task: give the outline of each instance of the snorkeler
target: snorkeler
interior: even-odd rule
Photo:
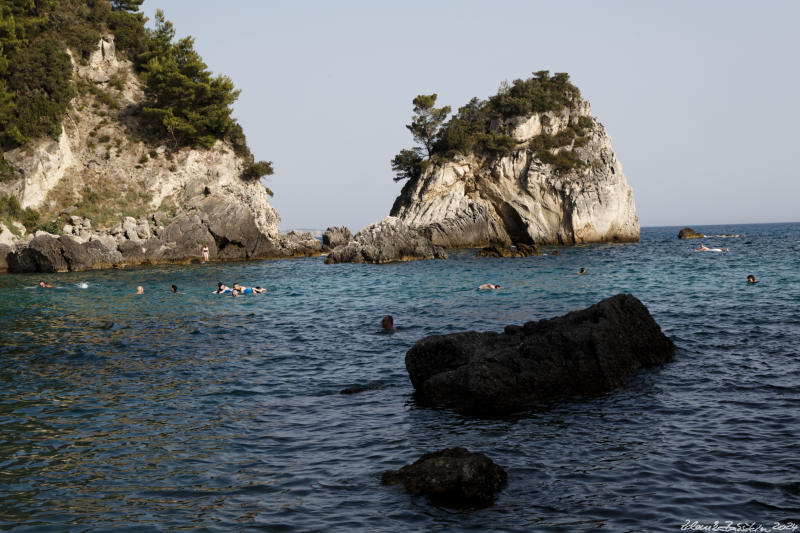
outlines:
[[[218,282],[218,289],[212,292],[212,294],[222,294],[230,292],[232,292],[233,289],[225,285],[221,282]]]

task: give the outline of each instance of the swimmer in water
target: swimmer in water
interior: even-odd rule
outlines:
[[[696,248],[695,251],[702,251],[721,252],[725,252],[729,251],[729,248],[710,248],[706,247],[702,242],[700,246],[697,250]]]
[[[171,286],[171,292],[173,293],[177,293],[178,291],[177,285],[173,284]]]
[[[221,294],[229,292],[233,291],[232,290],[231,288],[225,285],[221,282],[218,282],[218,288],[217,290],[212,292],[212,294]]]
[[[39,287],[44,288],[52,288],[53,286],[53,285],[45,283],[45,281],[41,280],[38,285]]]
[[[498,284],[484,284],[479,286],[479,289],[483,290],[490,289],[501,289],[502,287]]]
[[[137,290],[136,294],[138,295],[142,295],[144,291],[142,286],[137,286]]]
[[[580,275],[584,274],[586,273],[585,268],[582,267],[578,273]]]
[[[384,330],[389,331],[395,331],[396,329],[393,324],[393,317],[390,315],[386,315],[382,317],[381,321],[381,325]]]
[[[751,274],[747,276],[747,281],[749,284],[753,284],[757,283],[757,282],[754,275]]]

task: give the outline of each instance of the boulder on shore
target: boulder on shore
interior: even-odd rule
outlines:
[[[427,337],[417,342],[407,353],[405,360],[410,379],[420,400],[426,403],[455,408],[474,413],[499,414],[511,412],[540,403],[577,395],[593,395],[621,386],[638,370],[668,362],[673,359],[674,345],[663,333],[644,305],[632,295],[621,294],[606,299],[583,310],[572,312],[560,317],[507,326],[502,334],[492,332],[480,333],[475,331]]]
[[[686,228],[681,229],[678,234],[678,238],[683,239],[701,238],[705,238],[705,235],[696,231],[689,227],[684,227]]]
[[[387,471],[383,473],[381,480],[383,484],[403,484],[406,491],[413,496],[427,496],[433,504],[451,507],[484,506],[491,504],[497,494],[506,483],[507,477],[506,471],[482,453],[473,453],[464,448],[457,447],[424,454],[414,463],[403,467],[397,471]]]
[[[7,271],[8,267],[7,257],[11,254],[11,247],[5,244],[0,244],[0,272],[3,272]]]
[[[347,244],[339,246],[332,251],[325,260],[327,264],[348,262],[361,263],[373,263],[378,264],[396,261],[407,261],[438,258],[445,259],[447,255],[442,248],[433,244],[430,240],[415,229],[408,226],[396,217],[387,217],[382,220],[364,228]]]

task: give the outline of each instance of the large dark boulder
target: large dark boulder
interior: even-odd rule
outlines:
[[[674,344],[663,333],[644,305],[632,295],[621,294],[602,301],[585,309],[555,318],[526,323],[522,326],[507,326],[503,334],[470,332],[431,336],[418,341],[407,353],[405,361],[411,381],[421,401],[477,413],[496,414],[511,412],[540,403],[573,396],[598,394],[623,385],[637,370],[673,360]]]
[[[415,496],[427,496],[433,504],[451,507],[484,506],[491,504],[497,494],[506,483],[507,475],[503,469],[482,453],[473,453],[463,448],[450,448],[422,455],[415,463],[403,467],[397,471],[385,471],[381,479],[383,484],[402,484],[408,493]]]
[[[379,222],[370,225],[360,231],[348,244],[340,246],[333,250],[324,261],[329,264],[348,262],[377,264],[398,261],[407,261],[425,259],[446,258],[448,254],[440,247],[435,245],[427,238],[395,217],[387,217]]]
[[[341,245],[345,245],[350,242],[353,238],[351,231],[347,227],[341,226],[343,227],[328,227],[322,235],[322,244],[330,249],[333,249]]]
[[[705,235],[696,231],[689,227],[684,227],[686,228],[681,229],[678,234],[678,238],[683,239],[701,238],[705,238]]]
[[[63,255],[63,246],[60,240],[56,236],[42,232],[32,239],[27,246],[19,249],[8,256],[8,270],[15,273],[36,272],[64,272],[68,270],[68,264]]]

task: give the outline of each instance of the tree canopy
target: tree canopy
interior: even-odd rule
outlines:
[[[514,148],[516,142],[509,134],[492,125],[516,116],[525,116],[535,112],[556,111],[573,105],[580,96],[580,92],[569,80],[569,74],[557,73],[551,76],[548,70],[534,72],[532,77],[526,80],[517,79],[510,84],[503,82],[497,93],[486,100],[472,99],[445,122],[450,111],[450,107],[434,108],[437,95],[418,95],[414,100],[412,123],[406,126],[411,132],[415,142],[421,146],[401,150],[391,161],[396,181],[418,178],[430,160],[451,158],[455,155],[473,152],[492,154],[504,153]],[[539,148],[537,154],[550,161],[554,159],[545,154],[547,148]],[[565,155],[558,161],[565,165]],[[581,132],[570,132],[575,138]]]

